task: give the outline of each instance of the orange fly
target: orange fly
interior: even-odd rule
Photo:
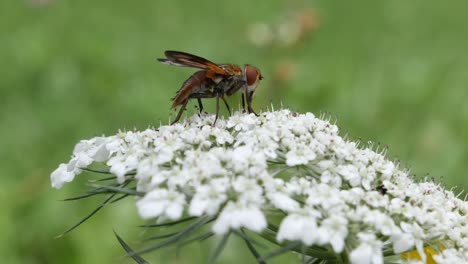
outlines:
[[[204,58],[184,52],[167,50],[165,53],[166,58],[157,60],[164,64],[197,68],[202,70],[196,72],[185,81],[173,99],[172,109],[182,105],[173,124],[178,122],[190,99],[197,99],[200,113],[202,113],[203,107],[201,98],[216,98],[216,114],[213,127],[217,120],[219,112],[219,99],[223,100],[230,114],[230,108],[224,96],[230,96],[242,88],[242,106],[245,113],[245,100],[247,103],[247,112],[256,114],[251,105],[253,96],[260,80],[264,79],[263,78],[259,69],[251,65],[246,65],[242,68],[236,65],[230,64],[216,64]]]

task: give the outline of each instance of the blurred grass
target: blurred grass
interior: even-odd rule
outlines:
[[[259,67],[266,78],[260,85],[254,104],[255,109],[284,105],[301,112],[327,113],[338,118],[339,126],[353,137],[379,142],[390,147],[389,154],[409,166],[416,175],[433,177],[450,187],[457,186],[468,190],[468,121],[468,20],[466,13],[468,2],[459,0],[444,2],[433,0],[356,1],[346,2],[320,0],[308,5],[299,1],[274,1],[254,2],[243,0],[222,2],[216,1],[144,1],[132,2],[98,1],[25,0],[0,2],[0,56],[2,64],[0,83],[0,135],[2,139],[0,151],[0,204],[3,211],[0,217],[2,236],[0,254],[4,263],[87,263],[132,262],[120,257],[124,254],[112,232],[112,227],[131,243],[137,241],[140,233],[136,226],[139,222],[132,200],[107,208],[76,231],[61,239],[53,238],[90,211],[98,201],[64,203],[58,201],[84,189],[84,179],[59,191],[50,189],[49,174],[62,162],[67,162],[73,147],[78,140],[105,134],[110,135],[121,129],[141,129],[167,122],[169,116],[175,116],[170,109],[170,99],[193,70],[169,67],[154,62],[168,48],[194,53],[220,63],[251,63]],[[257,47],[250,42],[246,33],[253,22],[274,23],[288,12],[306,7],[313,8],[320,15],[320,26],[313,35],[292,46]],[[210,249],[193,245],[177,257],[172,249],[147,256],[157,262],[189,263],[206,260]],[[221,263],[233,263],[232,259],[254,262],[242,243],[234,243],[221,257]],[[276,64],[285,59],[294,64],[293,77],[280,84],[274,83]],[[231,105],[238,105],[239,95],[230,99]],[[212,102],[207,102],[206,110],[214,109]],[[192,103],[188,113],[195,111]]]

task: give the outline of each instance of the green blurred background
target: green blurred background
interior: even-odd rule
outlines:
[[[447,2],[435,0],[281,1],[112,1],[20,0],[0,2],[0,116],[1,136],[0,161],[1,249],[2,263],[131,263],[111,232],[113,228],[136,247],[142,231],[136,226],[140,223],[132,199],[110,206],[72,233],[60,239],[53,239],[95,207],[99,199],[76,202],[59,201],[85,190],[86,176],[59,191],[50,188],[49,175],[60,163],[68,161],[74,145],[81,139],[113,134],[120,129],[140,129],[166,122],[176,114],[170,110],[170,99],[193,70],[166,66],[154,62],[167,49],[188,51],[220,63],[253,64],[260,68],[265,77],[254,100],[254,109],[265,109],[271,105],[288,107],[300,112],[326,113],[353,137],[389,146],[389,157],[402,161],[418,177],[434,177],[449,188],[468,189],[468,88],[468,2],[461,0]],[[210,242],[185,248],[178,258],[172,249],[144,256],[155,263],[190,263],[205,260],[210,251]],[[220,263],[255,262],[242,243],[234,241],[221,257]],[[239,94],[229,98],[232,106],[238,106]],[[214,110],[213,103],[208,101],[205,110]],[[196,112],[193,102],[188,109],[189,114]]]

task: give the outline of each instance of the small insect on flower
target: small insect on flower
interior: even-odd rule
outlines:
[[[245,113],[245,99],[247,102],[247,109],[248,113],[253,113],[258,116],[253,110],[251,105],[253,96],[259,83],[263,78],[259,69],[251,65],[246,65],[242,68],[236,65],[230,64],[216,64],[204,58],[184,52],[167,50],[165,53],[166,58],[159,58],[158,61],[164,64],[197,68],[202,70],[196,72],[185,81],[173,99],[173,103],[172,108],[182,105],[173,123],[178,122],[190,99],[197,99],[200,113],[202,113],[203,107],[201,98],[216,98],[216,114],[213,126],[215,125],[219,112],[219,99],[223,100],[230,114],[230,108],[224,96],[230,96],[242,88],[242,106]]]
[[[380,194],[385,195],[387,194],[388,190],[384,185],[381,185],[376,188],[376,189]]]

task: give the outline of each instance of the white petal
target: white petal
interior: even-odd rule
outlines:
[[[332,245],[333,250],[337,253],[339,253],[343,251],[344,247],[344,238],[342,236],[338,235],[333,235],[330,240],[330,244]]]
[[[299,215],[288,215],[281,223],[277,236],[277,241],[281,242],[285,240],[294,241],[302,241],[306,245],[310,246],[310,245],[314,244],[317,239],[317,229],[316,220],[314,217]]]
[[[66,183],[70,182],[74,179],[75,175],[73,169],[72,171],[68,171],[68,165],[62,163],[51,175],[51,183],[53,188],[59,189]]]
[[[213,226],[214,233],[219,234],[226,234],[229,230],[234,229],[238,229],[244,227],[255,232],[261,232],[265,227],[266,229],[267,223],[264,214],[257,208],[252,206],[248,206],[237,204],[230,202],[223,210]]]
[[[177,203],[172,203],[166,208],[165,212],[166,216],[173,220],[179,219],[182,215],[184,207],[183,208],[183,204]]]
[[[294,212],[298,210],[300,206],[299,207],[299,203],[287,195],[283,193],[275,192],[277,193],[269,194],[268,197],[269,199],[274,206],[279,209],[286,212]]]
[[[362,244],[359,246],[350,253],[349,257],[352,264],[371,264],[372,258],[372,247],[366,244]]]
[[[415,244],[415,242],[414,237],[409,234],[405,233],[400,233],[402,234],[396,234],[392,236],[393,246],[393,251],[397,254],[404,252],[412,248]]]
[[[167,190],[156,190],[146,194],[144,197],[137,201],[137,205],[138,211],[140,215],[143,219],[148,219],[157,217],[164,213],[164,211],[168,205],[168,202],[166,198],[167,194]]]

